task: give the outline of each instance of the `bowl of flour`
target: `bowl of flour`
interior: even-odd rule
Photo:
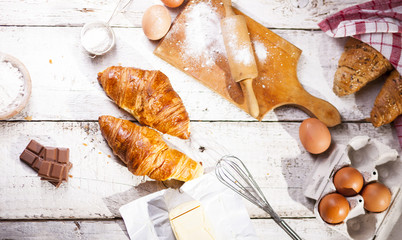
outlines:
[[[14,57],[10,55],[0,52],[0,120],[8,119],[12,117],[21,111],[27,104],[31,94],[31,88],[32,88],[30,75],[24,64]]]

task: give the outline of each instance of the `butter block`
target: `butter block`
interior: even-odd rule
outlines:
[[[204,211],[204,209],[198,201],[190,201],[184,203],[169,211],[169,217],[172,229],[174,233],[177,240],[214,240],[215,238],[213,233],[213,229],[210,223],[206,217]]]

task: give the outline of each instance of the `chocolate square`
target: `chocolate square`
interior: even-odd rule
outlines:
[[[48,161],[57,161],[58,155],[58,153],[57,148],[51,147],[46,147],[45,150],[45,154],[44,159]]]
[[[20,160],[24,161],[25,162],[31,166],[32,168],[32,165],[34,162],[36,158],[36,155],[32,152],[26,149],[25,149],[20,156]]]
[[[38,174],[41,175],[45,176],[49,176],[51,170],[52,164],[52,163],[47,161],[43,161],[40,166],[39,169]]]
[[[35,161],[32,166],[37,172],[40,168],[41,166],[41,165],[44,160],[41,158],[37,157]]]
[[[58,161],[59,163],[63,163],[65,164],[69,162],[69,149],[67,148],[59,148],[58,151]]]
[[[36,141],[35,140],[31,140],[27,147],[25,147],[37,155],[39,155],[42,149],[43,149],[43,145],[42,145]]]
[[[62,180],[63,173],[64,171],[64,167],[65,169],[64,165],[56,163],[54,163],[53,166],[52,170],[50,174],[50,177],[57,179]]]

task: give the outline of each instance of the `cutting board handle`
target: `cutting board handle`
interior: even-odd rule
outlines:
[[[258,118],[259,114],[259,107],[258,102],[255,95],[252,84],[253,84],[253,79],[246,79],[242,81],[241,80],[240,84],[243,90],[246,100],[247,101],[250,115],[255,118]]]
[[[235,14],[232,8],[232,4],[231,0],[222,0],[223,3],[225,8],[225,17],[234,16]]]
[[[340,115],[337,109],[333,105],[326,101],[319,98],[313,96],[304,90],[297,98],[298,103],[294,105],[300,108],[310,115],[311,117],[315,117],[325,124],[329,127],[335,126],[341,123]]]

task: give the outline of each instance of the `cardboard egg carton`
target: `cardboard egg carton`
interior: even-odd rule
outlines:
[[[341,233],[350,239],[370,239],[383,240],[387,239],[395,224],[401,215],[402,211],[402,197],[400,191],[402,180],[402,162],[398,155],[398,152],[377,140],[369,138],[368,136],[359,136],[352,139],[347,145],[333,144],[327,152],[318,157],[316,161],[312,172],[306,182],[304,191],[304,195],[309,198],[316,200],[314,210],[317,220],[331,228]],[[351,166],[357,169],[363,176],[366,185],[367,183],[378,181],[384,184],[390,189],[392,196],[391,203],[388,209],[380,213],[375,213],[369,212],[364,209],[364,199],[360,194],[346,198],[350,205],[350,211],[347,217],[342,223],[336,224],[329,224],[323,221],[319,213],[318,208],[319,202],[325,195],[336,191],[333,181],[334,174],[340,169],[346,166]]]

